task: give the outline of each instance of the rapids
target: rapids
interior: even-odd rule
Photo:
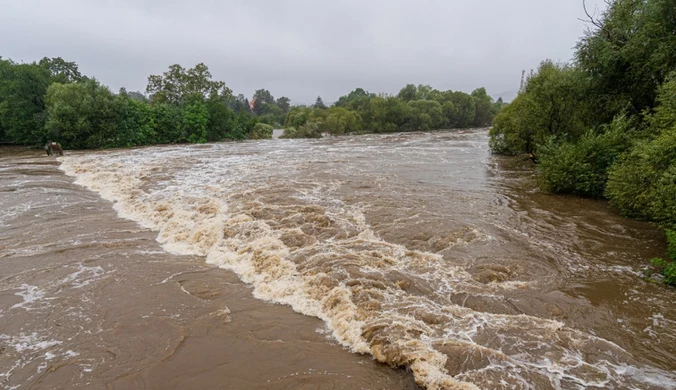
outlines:
[[[321,333],[351,352],[370,356],[387,365],[409,369],[418,385],[428,389],[566,389],[597,388],[632,389],[673,389],[676,382],[676,290],[642,281],[640,275],[649,258],[662,255],[665,249],[661,231],[654,225],[621,218],[602,201],[546,195],[536,190],[532,168],[514,159],[489,155],[485,130],[374,135],[313,140],[281,140],[187,146],[165,146],[95,152],[69,152],[58,168],[80,185],[110,202],[118,217],[139,223],[139,234],[151,235],[169,255],[193,258],[235,273],[260,301],[290,306],[295,312],[322,320]],[[41,286],[22,282],[20,277],[3,275],[4,291],[11,292],[22,301],[2,306],[0,316],[50,305]],[[0,328],[0,339],[17,352],[46,341],[36,349],[43,352],[68,341],[20,340],[40,336],[25,328],[23,336],[5,334]],[[107,275],[105,267],[81,263],[70,274],[70,283],[93,283]],[[0,246],[0,261],[33,255],[42,249],[39,235],[31,247]],[[1,222],[10,224],[26,212],[21,203],[6,207]],[[405,387],[376,381],[362,386],[369,388]],[[95,218],[97,210],[82,209],[79,218]],[[76,240],[64,231],[55,240]],[[220,315],[236,320],[224,306]],[[131,255],[143,262],[144,253]]]

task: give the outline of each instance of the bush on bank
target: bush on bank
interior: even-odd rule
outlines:
[[[527,78],[525,86],[516,99],[495,117],[490,134],[490,147],[494,153],[512,154],[531,153],[539,162],[537,169],[541,187],[552,192],[606,198],[624,215],[657,222],[669,229],[676,228],[676,81],[676,8],[671,0],[615,0],[608,3],[608,8],[599,19],[593,19],[589,29],[578,43],[573,64],[555,64],[547,60]],[[670,264],[664,270],[676,268]]]
[[[632,140],[630,134],[627,130],[627,121],[625,117],[618,117],[610,124],[602,127],[599,133],[589,131],[573,142],[551,138],[545,144],[540,146],[539,153],[538,177],[542,188],[552,192],[592,197],[602,197],[608,178],[608,170],[622,154],[631,147]]]
[[[271,139],[273,134],[274,128],[270,125],[262,123],[257,123],[253,128],[249,136],[250,139]]]

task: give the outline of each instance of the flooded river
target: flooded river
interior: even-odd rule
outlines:
[[[70,153],[57,160],[29,150],[0,148],[0,388],[155,388],[388,389],[491,389],[676,389],[676,290],[642,281],[641,273],[650,258],[665,255],[664,236],[656,226],[620,217],[601,201],[546,195],[536,190],[531,166],[488,154],[487,131],[415,133],[303,140],[281,140]]]

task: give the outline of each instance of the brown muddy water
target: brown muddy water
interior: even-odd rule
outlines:
[[[0,388],[37,388],[414,389],[419,385],[431,389],[676,389],[676,290],[641,280],[647,259],[665,254],[664,236],[656,226],[619,217],[604,202],[543,194],[536,191],[531,168],[488,153],[486,131],[469,131],[361,136],[314,140],[280,140],[188,146],[169,146],[97,152],[72,152],[57,160],[34,151],[0,148]]]

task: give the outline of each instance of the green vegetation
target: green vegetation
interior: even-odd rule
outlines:
[[[262,123],[257,123],[253,128],[249,137],[251,139],[271,139],[273,134],[273,127],[269,125]]]
[[[573,65],[544,61],[536,72],[531,73],[518,97],[495,117],[490,134],[490,146],[495,153],[512,154],[528,153],[538,160],[537,171],[541,186],[548,191],[594,197],[606,197],[619,211],[628,216],[657,222],[669,229],[676,229],[676,8],[671,0],[616,0],[608,2],[608,8],[599,19],[589,16],[590,27],[578,44]],[[676,264],[664,262],[661,267],[669,284],[676,280]],[[672,249],[676,246],[672,231],[668,230]]]
[[[573,140],[566,140],[565,136],[558,138],[550,138],[538,149],[540,158],[538,168],[540,173],[539,177],[541,186],[550,191],[558,193],[565,193],[586,196],[601,197],[604,193],[604,186],[608,179],[608,170],[622,153],[626,152],[631,146],[632,141],[631,134],[627,129],[627,121],[625,117],[617,117],[611,124],[601,126],[602,131],[597,133],[590,131]]]
[[[494,152],[507,154],[534,153],[551,138],[558,137],[563,141],[573,141],[585,134],[588,128],[587,123],[592,114],[589,105],[585,103],[584,74],[579,70],[567,65],[556,64],[550,61],[544,61],[536,73],[529,77],[523,90],[516,99],[497,115],[490,133],[490,146]]]
[[[358,89],[342,97],[330,108],[319,96],[313,106],[292,106],[289,97],[276,98],[266,89],[255,90],[251,102],[243,95],[234,95],[224,82],[214,80],[207,66],[201,63],[189,69],[176,64],[160,75],[149,76],[145,95],[139,92],[128,92],[123,88],[116,94],[95,79],[80,75],[77,64],[58,58],[46,58],[30,64],[22,64],[0,58],[0,142],[39,147],[49,140],[59,141],[66,149],[81,149],[123,147],[164,143],[201,143],[215,141],[271,138],[274,126],[285,127],[283,138],[321,138],[324,134],[335,135],[427,130],[487,126],[503,105],[501,100],[495,103],[482,87],[469,94],[450,91],[443,92],[424,85],[407,85],[395,96],[374,94]]]
[[[676,286],[676,231],[668,230],[667,228],[666,232],[668,247],[668,253],[669,261],[661,258],[655,258],[650,261],[656,271],[663,275],[663,282],[670,285]],[[647,273],[651,273],[649,269]]]
[[[286,117],[284,138],[311,138],[320,137],[323,133],[334,135],[369,133],[382,133],[404,131],[426,131],[440,129],[478,127],[488,126],[503,106],[502,100],[495,102],[486,92],[484,88],[477,89],[470,94],[457,91],[440,91],[426,85],[418,85],[408,84],[396,96],[370,93],[359,88],[340,98],[332,107],[328,108],[319,96],[313,107],[293,107]]]
[[[249,138],[270,138],[272,126],[254,128],[260,123],[281,124],[290,108],[290,99],[283,97],[275,100],[267,90],[256,91],[254,109],[250,108],[249,102],[242,94],[235,97],[224,82],[212,80],[212,75],[203,63],[189,69],[174,64],[161,75],[150,75],[146,92],[149,98],[138,92],[128,92],[123,88],[116,94],[96,80],[81,75],[76,64],[59,58],[46,58],[30,64],[22,64],[0,58],[0,142],[39,147],[49,140],[59,141],[66,149],[106,148],[181,142],[200,143],[225,140],[243,140]]]

